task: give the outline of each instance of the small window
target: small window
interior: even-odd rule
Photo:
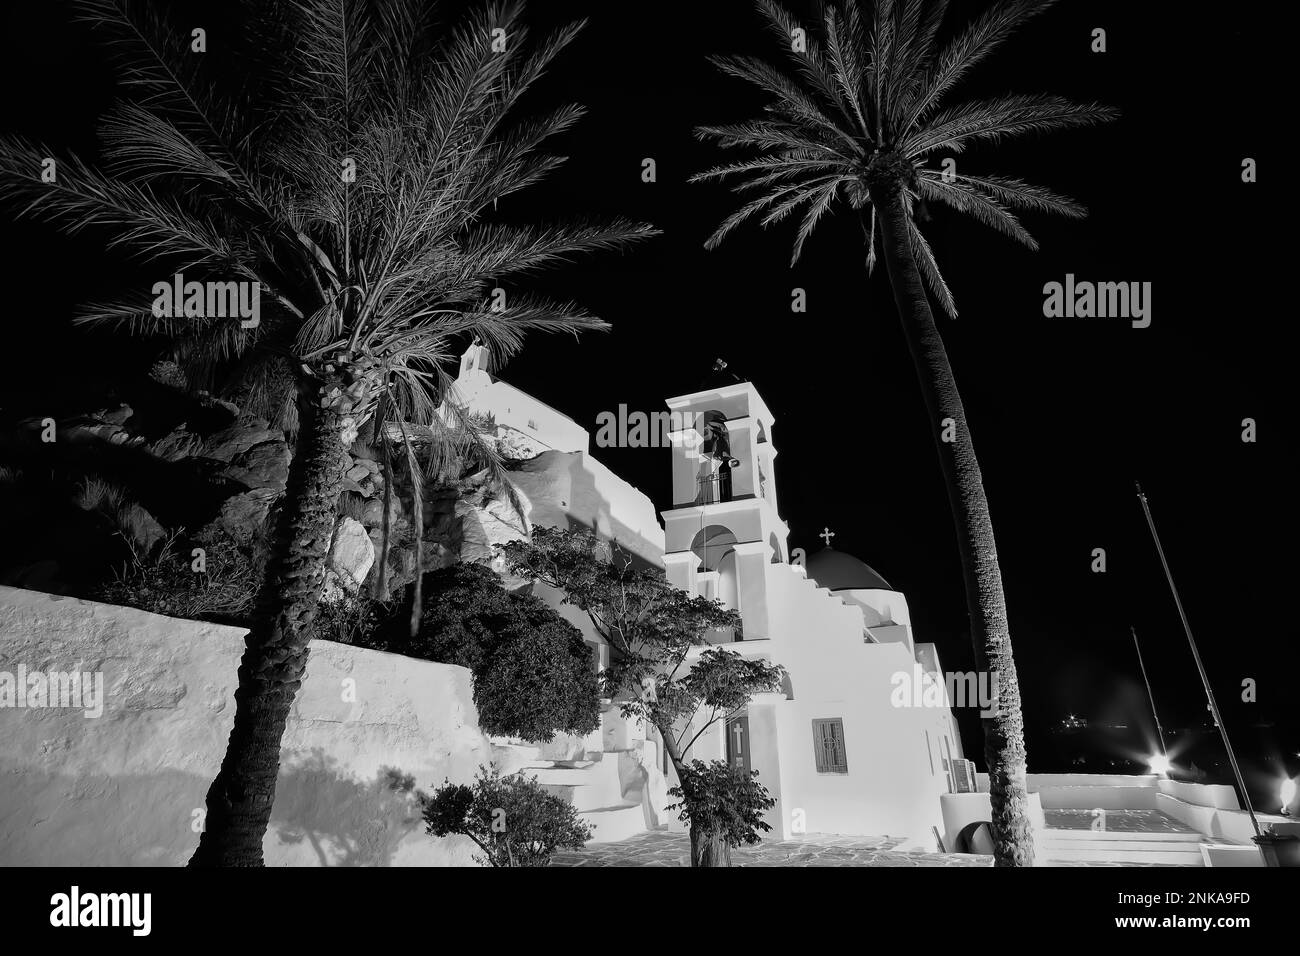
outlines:
[[[842,718],[837,718],[813,720],[814,749],[817,773],[848,773]]]

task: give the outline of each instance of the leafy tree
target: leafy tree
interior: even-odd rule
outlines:
[[[610,664],[602,673],[605,696],[619,700],[623,716],[647,721],[655,727],[683,785],[692,771],[684,756],[708,728],[742,712],[753,694],[778,690],[784,669],[761,660],[752,660],[718,646],[709,647],[707,637],[720,630],[740,631],[740,615],[712,600],[693,596],[670,585],[659,571],[636,567],[587,530],[564,530],[540,527],[533,530],[532,541],[514,541],[498,547],[511,570],[563,591],[565,601],[586,612],[597,632],[610,644]],[[717,777],[696,775],[683,792],[683,819],[692,821],[692,866],[727,865],[721,855],[703,849],[737,837],[738,829],[716,826],[721,818],[693,801],[722,799],[726,796],[706,789]]]
[[[429,833],[441,837],[453,834],[467,835],[484,853],[477,861],[495,867],[546,867],[557,848],[581,848],[592,835],[591,827],[580,820],[574,807],[560,798],[548,793],[533,779],[516,776],[502,778],[497,770],[480,767],[473,786],[445,784],[424,800],[423,814]]]
[[[253,283],[260,291],[260,318],[253,328],[230,318],[155,315],[152,284],[85,311],[78,321],[163,338],[189,366],[224,369],[255,393],[293,406],[297,446],[239,677],[234,724],[225,758],[207,797],[207,823],[193,865],[259,865],[273,802],[284,726],[303,675],[344,475],[345,451],[368,423],[381,437],[397,430],[413,473],[418,473],[408,424],[437,432],[449,375],[444,366],[468,336],[483,340],[499,360],[519,350],[527,332],[596,330],[605,324],[575,306],[538,299],[513,288],[504,302],[490,291],[578,253],[619,247],[654,231],[630,222],[523,225],[491,221],[498,203],[542,179],[563,161],[539,150],[547,139],[571,126],[583,112],[575,104],[520,122],[515,106],[582,26],[575,23],[533,44],[521,20],[521,4],[486,3],[453,28],[433,28],[425,0],[271,0],[254,4],[228,49],[193,56],[189,26],[168,23],[154,6],[134,0],[77,0],[122,66],[125,98],[102,121],[102,163],[94,163],[16,138],[0,138],[0,200],[71,233],[96,229],[170,280]],[[56,176],[47,182],[45,157],[57,157]]]
[[[669,790],[669,795],[681,798],[681,802],[667,808],[680,810],[679,819],[689,824],[692,844],[692,859],[700,859],[700,866],[731,866],[731,847],[759,842],[759,831],[770,831],[771,827],[763,819],[763,813],[775,806],[775,801],[757,781],[758,772],[730,766],[724,761],[703,762],[695,759],[679,773],[679,785]]]
[[[926,285],[947,314],[956,317],[955,303],[916,220],[922,203],[941,203],[1032,248],[1037,246],[1013,210],[1081,218],[1087,211],[1074,200],[1018,179],[990,174],[944,171],[941,160],[977,145],[995,144],[1011,137],[1095,124],[1115,117],[1115,111],[1095,103],[1081,104],[1050,95],[1006,95],[947,105],[956,86],[1019,26],[1051,5],[1054,0],[1004,0],[979,15],[947,44],[938,42],[948,0],[875,0],[864,13],[856,0],[828,4],[822,9],[819,39],[810,29],[801,45],[792,40],[801,24],[772,0],[757,2],[793,69],[788,73],[754,56],[716,57],[719,69],[759,88],[772,99],[762,116],[745,122],[699,128],[699,135],[726,148],[753,148],[760,155],[706,170],[692,178],[698,181],[737,178],[736,191],[753,197],[724,220],[705,245],[715,247],[739,224],[761,214],[764,227],[801,212],[791,260],[797,261],[810,234],[830,209],[845,206],[863,220],[868,274],[882,255],[927,407],[956,525],[977,665],[997,678],[1000,696],[993,716],[984,718],[985,756],[991,780],[992,825],[998,866],[1033,864],[1020,695],[989,508],[962,401],[927,297]],[[957,440],[943,439],[950,428]]]
[[[390,627],[381,648],[394,652],[469,668],[474,674],[474,697],[481,727],[489,733],[550,742],[556,731],[584,735],[598,727],[599,693],[590,650],[580,632],[552,609],[531,594],[507,592],[496,573],[483,564],[460,563],[426,575],[426,611],[417,638],[410,638],[404,627]]]

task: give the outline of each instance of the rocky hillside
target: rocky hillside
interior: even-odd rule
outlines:
[[[155,380],[132,393],[131,401],[66,420],[29,420],[0,438],[0,538],[8,543],[0,555],[0,584],[88,597],[104,597],[104,587],[157,569],[185,579],[197,547],[239,564],[248,581],[256,580],[276,509],[285,490],[292,450],[284,431],[226,401],[202,393],[191,395],[167,382]],[[484,471],[467,461],[442,483],[425,482],[420,533],[414,528],[412,487],[404,453],[393,454],[386,597],[414,579],[415,548],[421,545],[427,571],[456,561],[490,559],[492,544],[527,534],[529,502],[521,496],[522,515],[488,484]],[[351,592],[376,590],[386,495],[384,469],[373,436],[363,435],[351,446],[332,550],[327,598],[334,601]],[[210,616],[238,619],[244,609]]]

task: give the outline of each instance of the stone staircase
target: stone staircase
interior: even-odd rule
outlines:
[[[618,714],[617,705],[606,703],[601,714],[601,728],[585,739],[559,737],[550,744],[493,741],[493,761],[503,775],[517,773],[532,778],[549,793],[563,799],[577,810],[580,818],[593,827],[592,843],[615,842],[662,826],[666,785],[657,770],[657,748]]]
[[[1096,831],[1088,829],[1058,829],[1050,828],[1036,832],[1037,852],[1045,858],[1048,864],[1083,862],[1123,865],[1146,865],[1204,866],[1199,845],[1206,839],[1198,833],[1184,832],[1154,832]]]
[[[521,772],[533,778],[548,792],[563,799],[577,809],[582,820],[593,827],[592,843],[614,842],[644,832],[647,828],[642,790],[625,786],[619,765],[635,759],[625,756],[626,752],[602,752],[589,754],[586,760],[546,761],[541,765],[521,768]]]

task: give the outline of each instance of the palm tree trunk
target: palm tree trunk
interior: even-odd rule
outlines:
[[[989,674],[996,697],[993,716],[983,716],[985,758],[990,778],[991,822],[996,866],[1031,866],[1035,855],[1028,812],[1027,772],[1020,697],[994,536],[982,478],[956,383],[912,252],[900,186],[896,184],[873,184],[872,195],[880,221],[883,252],[891,285],[931,419],[957,533],[977,668]],[[955,441],[942,440],[947,418],[955,430]]]
[[[269,824],[279,770],[281,743],[290,709],[305,672],[312,627],[320,596],[344,477],[346,456],[341,436],[343,424],[339,407],[324,397],[324,392],[306,387],[298,396],[299,430],[268,572],[259,597],[257,611],[238,673],[235,720],[221,768],[207,794],[205,827],[190,866],[262,866],[263,841]]]

